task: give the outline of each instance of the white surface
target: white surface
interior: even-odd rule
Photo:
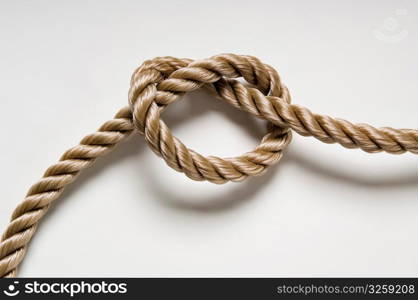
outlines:
[[[131,72],[145,59],[163,55],[202,58],[224,52],[255,55],[278,70],[293,95],[293,101],[317,112],[378,126],[417,127],[418,63],[418,5],[416,1],[210,1],[200,4],[195,1],[2,1],[0,5],[0,67],[2,199],[0,209],[0,227],[5,228],[11,213],[28,189],[63,152],[107,120],[126,103]],[[263,176],[237,184],[216,185],[195,182],[172,170],[149,150],[142,138],[136,136],[81,175],[43,220],[20,270],[20,276],[418,276],[418,158],[412,155],[394,156],[386,154],[371,155],[296,136],[281,164]],[[170,108],[163,117],[187,146],[207,155],[235,156],[256,147],[264,128],[252,118],[198,91]]]

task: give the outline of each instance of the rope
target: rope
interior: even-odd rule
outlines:
[[[376,128],[366,124],[354,124],[347,121],[313,113],[308,109],[291,103],[290,94],[275,70],[254,57],[230,54],[222,54],[203,60],[180,59],[172,57],[159,57],[144,62],[132,75],[129,93],[129,106],[122,108],[113,119],[104,123],[97,132],[88,135],[76,146],[66,151],[58,162],[47,169],[42,178],[30,188],[24,200],[17,206],[12,215],[11,221],[2,236],[0,247],[0,277],[15,277],[17,273],[16,269],[23,259],[29,243],[35,232],[38,224],[47,211],[50,204],[60,197],[65,187],[73,181],[82,170],[92,165],[96,158],[103,156],[135,130],[142,134],[153,151],[164,159],[169,166],[195,180],[205,180],[218,184],[222,184],[231,181],[241,181],[250,176],[260,175],[271,165],[278,162],[282,158],[283,152],[291,140],[292,130],[303,136],[312,136],[325,143],[337,143],[347,148],[359,148],[369,153],[384,152],[395,154],[407,152],[418,154],[418,131],[410,129]],[[165,108],[186,93],[203,87],[222,100],[241,110],[249,113],[268,122],[267,134],[262,138],[260,145],[252,151],[234,158],[205,157],[185,146],[182,142],[172,135],[171,131],[160,117]],[[236,78],[243,78],[247,83],[243,83]]]

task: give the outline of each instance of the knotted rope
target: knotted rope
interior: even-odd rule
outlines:
[[[385,151],[394,154],[409,152],[418,154],[418,131],[410,129],[376,128],[366,124],[354,124],[347,121],[313,113],[306,108],[291,103],[290,94],[275,70],[254,57],[230,54],[222,54],[208,59],[196,61],[171,57],[160,57],[144,62],[132,75],[129,96],[129,106],[122,108],[113,119],[104,123],[97,132],[86,136],[78,145],[66,151],[58,162],[47,169],[42,179],[30,188],[25,198],[13,212],[10,223],[2,236],[0,247],[0,277],[16,277],[16,268],[23,259],[29,243],[36,230],[38,223],[48,210],[49,205],[61,195],[65,187],[73,181],[81,171],[91,165],[99,157],[103,156],[135,130],[142,134],[153,151],[164,159],[169,166],[195,180],[205,180],[219,184],[229,181],[240,181],[249,176],[262,174],[271,165],[278,162],[283,155],[283,151],[290,142],[292,130],[303,136],[312,136],[325,143],[338,143],[347,148],[359,148],[370,153]],[[162,111],[186,93],[204,87],[217,97],[236,107],[268,122],[268,132],[262,139],[260,145],[252,151],[234,158],[205,157],[186,147],[182,142],[172,135],[171,131],[160,118]],[[243,78],[247,83],[243,83],[235,78]]]

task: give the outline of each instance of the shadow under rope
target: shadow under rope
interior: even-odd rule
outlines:
[[[318,155],[311,153],[308,155],[298,150],[298,149],[294,147],[285,155],[286,159],[285,163],[290,163],[298,165],[303,169],[318,176],[324,177],[324,180],[337,181],[347,185],[361,187],[366,187],[370,189],[390,189],[396,187],[401,187],[416,186],[418,183],[418,172],[411,174],[401,175],[392,173],[389,167],[384,177],[368,176],[366,170],[359,167],[357,172],[349,172],[345,171],[340,168],[336,168],[334,164],[328,164],[323,161],[317,159]],[[382,155],[391,156],[391,154],[383,153],[379,153]],[[354,150],[347,150],[350,151],[362,151],[361,150]],[[372,156],[377,154],[366,154]]]
[[[259,177],[249,178],[246,180],[244,185],[229,183],[235,185],[233,190],[227,191],[227,194],[217,197],[209,198],[198,203],[194,202],[192,198],[184,201],[189,195],[179,190],[178,197],[169,191],[165,191],[158,176],[158,170],[154,165],[150,166],[140,160],[137,165],[133,164],[133,168],[140,168],[148,176],[143,176],[142,180],[147,180],[148,186],[159,200],[173,206],[197,210],[206,211],[225,209],[232,207],[247,199],[252,198],[258,190],[272,178],[274,172],[270,172],[277,166],[272,166],[266,173]],[[182,99],[183,111],[179,113],[168,110],[162,113],[162,117],[169,127],[173,129],[180,124],[202,116],[202,115],[211,111],[217,111],[235,123],[239,126],[244,128],[245,132],[257,141],[267,132],[266,124],[242,112],[237,112],[237,110],[229,105],[212,97],[201,91],[198,91],[184,97],[192,99]],[[113,151],[103,157],[98,158],[96,162],[89,168],[81,172],[76,180],[66,188],[61,198],[56,201],[48,214],[43,219],[47,219],[49,214],[74,193],[79,190],[93,178],[102,172],[111,165],[116,164],[120,161],[137,157],[144,151],[152,151],[148,146],[143,136],[135,131],[127,140],[117,145]],[[163,168],[169,168],[162,158],[159,166]],[[241,154],[252,149],[244,149]],[[185,176],[183,173],[178,176]],[[218,201],[220,197],[222,201]]]
[[[144,169],[147,175],[142,179],[147,181],[149,187],[157,200],[174,207],[205,212],[217,211],[232,208],[254,197],[261,188],[270,183],[273,177],[284,164],[296,164],[315,174],[336,181],[340,181],[346,184],[376,188],[414,185],[418,184],[418,174],[404,176],[392,175],[388,171],[388,177],[384,178],[365,177],[358,174],[350,174],[332,165],[332,168],[321,160],[315,159],[316,155],[304,155],[290,143],[289,148],[294,148],[286,152],[283,158],[278,164],[271,167],[265,173],[260,176],[248,178],[242,183],[227,183],[235,186],[221,196],[211,196],[198,202],[194,201],[187,193],[180,191],[176,195],[164,188],[157,176],[159,171],[155,168],[140,162],[137,167],[134,163],[132,167]],[[234,108],[202,91],[197,91],[187,95],[181,100],[185,106],[183,111],[177,113],[163,112],[162,117],[169,127],[173,129],[180,124],[199,117],[208,112],[215,111],[223,115],[245,130],[257,143],[266,132],[265,124],[261,124],[257,119],[243,112],[239,112]],[[61,198],[56,201],[44,219],[47,219],[49,214],[76,191],[89,182],[93,177],[102,172],[110,165],[116,164],[121,161],[137,156],[143,151],[151,151],[145,141],[143,136],[135,132],[127,140],[116,146],[112,152],[105,156],[100,158],[89,168],[81,172],[77,179],[66,188]],[[165,163],[161,158],[161,167],[167,167]],[[244,149],[241,154],[252,149]],[[178,176],[185,176],[183,173]]]
[[[139,161],[137,166],[134,162],[132,167],[143,169],[147,175],[140,179],[147,181],[147,185],[157,201],[174,208],[196,211],[204,213],[214,213],[234,208],[250,200],[265,186],[271,183],[279,168],[287,164],[296,164],[309,171],[325,178],[344,182],[346,184],[376,188],[414,185],[418,184],[418,173],[411,176],[400,177],[396,175],[392,175],[388,171],[388,177],[379,179],[367,178],[358,174],[349,174],[340,169],[328,167],[322,160],[315,159],[315,155],[303,155],[292,144],[280,163],[271,167],[263,175],[246,179],[243,183],[228,183],[234,187],[220,195],[212,196],[194,201],[193,196],[179,189],[179,193],[174,193],[163,186],[158,178],[158,170]],[[162,117],[169,127],[173,129],[183,122],[196,118],[210,111],[216,111],[222,114],[244,129],[246,133],[252,137],[258,142],[266,132],[266,128],[255,118],[237,110],[229,105],[201,91],[196,91],[185,96],[184,103],[185,107],[184,111],[177,113],[163,112]],[[63,194],[51,207],[49,211],[40,223],[40,227],[47,223],[50,216],[57,209],[76,191],[80,189],[96,176],[107,169],[109,165],[118,164],[121,160],[133,159],[144,151],[151,151],[142,136],[135,131],[127,140],[117,145],[112,152],[97,160],[91,167],[81,172],[77,179],[65,189]],[[160,168],[166,168],[165,162],[161,160]],[[25,259],[20,267],[24,269]],[[241,154],[252,149],[244,149]],[[185,176],[183,173],[178,176]]]

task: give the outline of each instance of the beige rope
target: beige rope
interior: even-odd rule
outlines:
[[[143,135],[153,151],[164,159],[169,166],[195,180],[206,180],[219,184],[229,181],[240,181],[249,176],[261,174],[269,166],[279,161],[283,155],[283,151],[290,142],[292,130],[304,136],[312,136],[326,143],[338,143],[347,148],[358,148],[371,153],[383,151],[399,155],[407,151],[418,154],[418,131],[410,129],[376,128],[366,124],[354,124],[347,121],[313,113],[306,108],[292,104],[290,94],[273,68],[261,62],[255,57],[230,54],[216,55],[209,59],[196,61],[171,57],[159,57],[145,62],[133,73],[129,95],[130,106],[120,110],[113,119],[103,124],[98,131],[85,137],[78,145],[64,153],[59,162],[47,169],[42,179],[32,186],[24,199],[13,212],[10,223],[3,234],[0,246],[0,277],[16,277],[16,268],[23,259],[29,242],[34,234],[38,223],[45,214],[50,204],[60,196],[64,188],[76,178],[80,171],[91,165],[95,159],[106,154],[117,144],[132,133],[135,128]],[[269,122],[268,132],[254,150],[234,158],[205,157],[190,149],[172,135],[171,131],[160,118],[161,112],[171,103],[179,99],[185,93],[204,87],[219,98],[240,109]],[[245,80],[245,84],[236,79],[241,77]]]

